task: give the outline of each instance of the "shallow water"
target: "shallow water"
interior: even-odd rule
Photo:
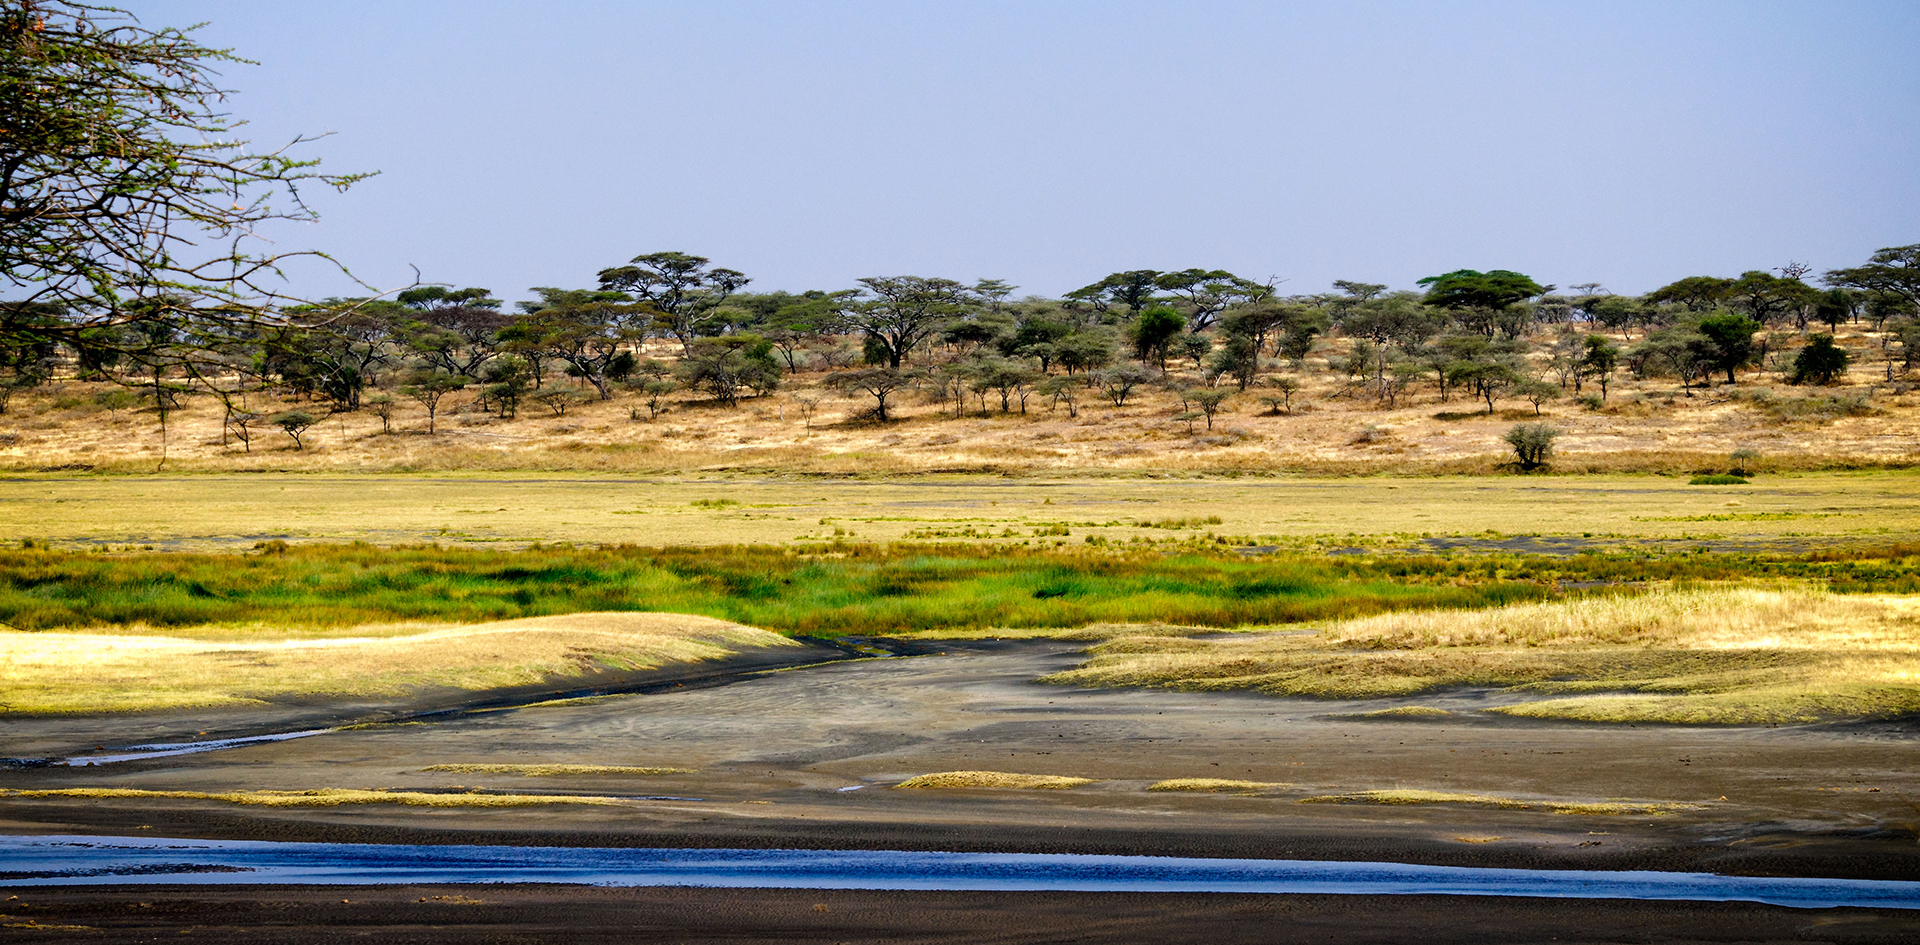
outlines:
[[[1802,908],[1849,906],[1920,909],[1920,882],[1741,877],[1696,873],[1469,868],[1369,862],[885,851],[670,849],[296,843],[72,836],[0,836],[0,886],[133,884],[137,883],[256,884],[549,883],[613,886],[675,886],[911,890],[997,890],[1454,895],[1721,901],[1739,900]]]
[[[338,729],[324,728],[262,735],[192,742],[143,744],[120,747],[115,750],[120,753],[104,755],[83,755],[51,760],[48,764],[59,766],[83,767],[215,751],[256,744],[283,741],[330,733]]]

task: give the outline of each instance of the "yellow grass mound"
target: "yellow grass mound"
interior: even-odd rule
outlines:
[[[465,764],[440,764],[421,768],[424,772],[507,774],[536,777],[549,776],[600,775],[623,776],[654,776],[693,773],[694,769],[671,767],[656,767],[574,764],[536,764],[469,763]]]
[[[1248,792],[1287,787],[1286,783],[1210,778],[1182,778],[1163,780],[1148,786],[1147,791],[1166,792]]]
[[[1656,815],[1704,809],[1702,805],[1672,802],[1574,802],[1539,800],[1524,800],[1499,796],[1426,790],[1398,789],[1372,791],[1304,798],[1299,803],[1358,803],[1388,805],[1453,805],[1514,810],[1534,810],[1560,814],[1611,815]]]
[[[606,670],[642,670],[727,657],[749,648],[797,645],[778,634],[707,617],[677,614],[608,612],[529,618],[465,626],[391,625],[349,628],[333,638],[292,637],[269,629],[195,628],[140,633],[0,631],[0,714],[106,712],[257,703],[279,696],[388,696],[431,687],[477,690],[536,684]]]
[[[925,774],[903,781],[896,787],[912,789],[942,789],[983,788],[1056,790],[1072,788],[1087,784],[1095,783],[1095,779],[971,770]]]
[[[1483,610],[1406,612],[1328,623],[1311,632],[1253,633],[1197,640],[1127,636],[1095,646],[1087,663],[1043,680],[1071,686],[1147,686],[1197,691],[1252,690],[1276,695],[1327,698],[1383,698],[1471,687],[1494,688],[1537,698],[1489,710],[1517,716],[1595,721],[1712,724],[1800,723],[1831,719],[1900,717],[1920,712],[1920,596],[1840,595],[1819,590],[1708,587],[1508,606]],[[1437,709],[1391,709],[1371,717],[1440,717]]]

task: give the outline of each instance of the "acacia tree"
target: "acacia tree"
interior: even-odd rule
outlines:
[[[1542,286],[1526,275],[1506,270],[1479,271],[1464,269],[1418,280],[1417,284],[1429,287],[1424,302],[1463,314],[1478,311],[1490,316],[1473,320],[1473,327],[1489,338],[1504,326],[1513,334],[1510,323],[1500,317],[1518,303],[1551,291],[1553,286]]]
[[[146,319],[173,320],[193,345],[214,325],[231,327],[272,319],[272,307],[289,301],[273,287],[289,259],[318,253],[279,251],[254,234],[269,221],[315,219],[296,188],[311,182],[343,189],[367,175],[321,173],[315,160],[290,153],[309,139],[297,138],[279,150],[257,151],[237,134],[242,124],[220,109],[228,91],[215,83],[215,66],[247,60],[196,42],[190,29],[149,28],[122,11],[63,0],[13,0],[0,15],[0,274],[20,295],[3,304],[14,332],[80,347],[112,343],[119,336],[98,328]],[[10,316],[43,304],[58,308],[60,318],[23,321]]]
[[[650,310],[635,305],[625,293],[536,287],[540,301],[519,303],[528,314],[500,334],[503,339],[514,346],[541,351],[570,365],[572,372],[591,383],[602,400],[612,399],[612,383],[634,359],[627,348],[643,336],[635,321],[650,314]]]
[[[1161,272],[1144,269],[1112,273],[1100,281],[1067,293],[1065,299],[1090,305],[1097,311],[1103,313],[1109,312],[1116,305],[1124,305],[1128,314],[1137,314],[1152,301],[1158,288],[1156,282]]]
[[[1192,269],[1158,274],[1154,281],[1155,286],[1172,294],[1183,301],[1187,309],[1188,330],[1196,334],[1210,327],[1218,315],[1230,305],[1262,300],[1273,294],[1272,286],[1253,282],[1223,270]]]
[[[869,348],[886,367],[897,372],[914,348],[941,330],[949,321],[966,313],[973,304],[973,296],[967,288],[954,280],[913,276],[865,278],[858,280],[870,298],[849,307],[844,317],[844,326],[865,336]]]
[[[871,415],[879,422],[884,423],[889,420],[888,401],[893,394],[914,384],[920,376],[917,372],[899,370],[886,367],[872,367],[863,369],[835,373],[827,378],[826,384],[837,389],[850,392],[856,391],[863,392],[875,398],[877,403]]]
[[[513,321],[511,316],[500,311],[500,300],[491,298],[488,290],[481,288],[447,289],[440,286],[423,286],[399,293],[395,300],[411,313],[404,321],[402,333],[406,346],[423,359],[451,373],[477,381],[485,364],[499,353],[499,332]]]
[[[627,265],[600,270],[597,277],[602,290],[622,292],[650,304],[657,313],[657,326],[679,340],[684,352],[690,352],[694,339],[707,333],[707,321],[728,297],[752,281],[739,271],[723,268],[710,268],[709,258],[671,251],[645,254],[633,258]]]
[[[1833,270],[1826,273],[1824,279],[1829,285],[1858,289],[1902,297],[1911,305],[1920,306],[1920,243],[1906,246],[1881,248],[1862,266]]]

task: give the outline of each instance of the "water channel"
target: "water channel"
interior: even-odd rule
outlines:
[[[0,836],[0,886],[95,885],[140,883],[259,884],[559,883],[610,886],[671,886],[901,890],[1005,890],[1499,896],[1657,900],[1751,901],[1798,908],[1862,907],[1920,909],[1920,882],[1730,876],[1700,873],[1472,868],[1392,863],[1139,856],[830,850],[685,849],[305,843],[79,836]]]

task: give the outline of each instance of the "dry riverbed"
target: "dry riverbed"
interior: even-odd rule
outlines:
[[[0,768],[0,832],[382,841],[992,850],[1391,860],[1505,866],[1684,869],[1771,874],[1909,878],[1919,872],[1920,740],[1906,723],[1757,727],[1607,726],[1489,714],[1506,696],[1469,690],[1424,697],[1337,701],[1129,689],[1085,690],[1035,681],[1081,663],[1085,642],[941,641],[929,656],[847,661],[719,679],[679,687],[657,677],[652,691],[438,716],[211,752],[89,767]],[[246,709],[10,720],[1,755],[48,757],[145,741],[190,741],[213,725],[237,734]],[[979,772],[1089,779],[1063,787],[897,787],[909,778],[946,772]]]

